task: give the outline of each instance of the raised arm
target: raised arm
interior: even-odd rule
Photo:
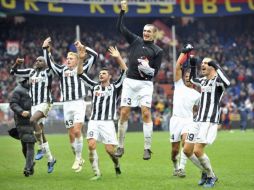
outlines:
[[[189,53],[193,50],[193,46],[190,44],[186,44],[182,50],[181,53],[178,58],[176,63],[175,74],[174,82],[176,82],[181,79],[182,79],[182,72],[181,67],[182,69],[181,65],[188,59],[189,55]]]
[[[123,18],[126,10],[127,10],[127,1],[123,0],[125,1],[121,1],[121,11],[117,21],[117,29],[126,39],[129,44],[130,44],[138,38],[139,37],[135,34],[129,31],[125,26],[123,22]]]
[[[31,72],[33,69],[30,68],[26,69],[17,69],[18,65],[22,64],[24,63],[24,59],[20,58],[17,58],[14,65],[11,67],[10,74],[13,75],[20,77],[29,77]]]
[[[190,57],[190,64],[191,68],[190,77],[190,81],[194,84],[198,86],[201,86],[201,81],[203,81],[199,78],[197,78],[197,73],[196,75],[197,71],[196,72],[197,64],[197,60],[192,54]]]
[[[116,61],[119,65],[122,70],[126,70],[128,69],[125,62],[124,61],[121,56],[119,51],[118,50],[116,46],[115,48],[112,46],[110,46],[108,50],[109,51],[111,56],[115,58]]]
[[[83,69],[83,63],[85,59],[87,52],[86,54],[86,49],[84,45],[83,44],[82,45],[80,41],[76,41],[75,44],[79,58],[78,67],[77,66],[77,71],[79,78],[83,81],[85,85],[91,89],[93,89],[94,86],[98,84],[98,83],[89,78],[86,74]]]
[[[92,49],[88,47],[85,47],[88,57],[83,64],[83,70],[84,72],[88,72],[91,68],[96,62],[98,57],[98,53],[96,52]]]
[[[77,70],[78,75],[79,74],[82,74],[83,72],[83,63],[85,59],[86,55],[87,55],[85,46],[83,44],[82,45],[80,41],[76,41],[74,44],[77,50],[77,52],[79,59]]]
[[[49,36],[43,43],[42,47],[43,49],[43,54],[46,61],[46,63],[50,69],[52,69],[54,73],[58,75],[59,76],[61,76],[61,74],[63,70],[64,66],[60,65],[56,63],[55,62],[52,56],[50,51],[51,49],[51,39]]]
[[[116,46],[115,48],[111,46],[110,46],[108,50],[109,51],[111,56],[115,58],[116,61],[119,65],[122,71],[121,70],[121,74],[120,76],[117,80],[117,81],[114,82],[114,84],[116,88],[120,88],[122,85],[124,78],[125,80],[127,69],[128,69],[119,52]]]
[[[222,84],[223,88],[227,88],[230,84],[229,78],[228,77],[221,67],[220,67],[218,63],[217,63],[213,60],[209,62],[208,61],[208,65],[212,67],[214,67],[214,68],[216,71],[222,82]]]

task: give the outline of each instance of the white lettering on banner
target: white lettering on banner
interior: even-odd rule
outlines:
[[[59,3],[64,3],[81,4],[105,4],[109,5],[116,4],[120,4],[121,0],[37,0],[38,2],[42,2]],[[128,0],[128,4],[130,5],[145,4],[157,5],[160,4],[176,4],[176,0]]]

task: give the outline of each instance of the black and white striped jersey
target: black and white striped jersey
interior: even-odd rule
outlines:
[[[62,101],[68,101],[77,100],[85,97],[86,94],[85,89],[85,85],[83,84],[78,76],[77,72],[77,68],[76,68],[72,70],[68,68],[68,67],[64,65],[60,65],[55,63],[53,58],[49,52],[45,49],[43,49],[44,56],[46,60],[48,67],[52,69],[56,75],[60,77],[61,98]],[[92,66],[96,61],[98,55],[95,51],[90,48],[86,47],[86,50],[89,56],[89,57],[84,64],[83,68],[84,72],[87,72]]]
[[[117,101],[120,95],[120,93],[122,86],[123,81],[126,76],[126,71],[122,71],[120,76],[118,80],[112,83],[108,86],[104,87],[98,82],[96,82],[92,80],[84,73],[78,76],[80,76],[80,77],[87,87],[89,87],[92,92],[92,111],[91,115],[90,120],[116,120],[117,118]]]
[[[230,85],[230,81],[229,80],[225,74],[221,69],[217,69],[217,75],[212,79],[208,79],[205,77],[201,78],[197,78],[191,79],[191,82],[201,87],[201,97],[199,109],[198,114],[195,120],[195,121],[200,122],[204,122],[219,123],[220,117],[220,110],[219,112],[220,103],[221,99],[226,88]]]
[[[20,69],[12,68],[11,70],[11,74],[13,74],[16,76],[20,77],[24,77],[29,78],[30,89],[29,90],[30,95],[32,102],[32,106],[37,105],[41,103],[52,103],[51,84],[52,84],[53,72],[51,69],[46,69],[42,71],[38,71],[34,69],[30,68],[24,69]]]

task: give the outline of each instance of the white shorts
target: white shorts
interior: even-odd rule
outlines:
[[[40,123],[44,124],[45,123],[45,119],[48,115],[48,113],[51,109],[52,108],[52,104],[48,103],[42,103],[31,107],[31,112],[32,116],[35,112],[39,111],[43,113],[44,117],[45,118],[41,118],[38,122],[38,124]]]
[[[63,105],[64,116],[65,126],[67,128],[73,127],[74,125],[74,123],[84,123],[86,110],[86,105],[84,100],[80,99],[81,100],[76,100],[64,102]]]
[[[106,144],[118,145],[118,144],[115,127],[114,123],[111,119],[111,121],[104,121],[90,120],[88,124],[87,135],[87,139],[94,139],[99,142],[103,142],[101,143]]]
[[[125,78],[123,82],[123,85],[121,99],[121,107],[124,106],[131,107],[135,107],[139,106],[139,107],[143,106],[151,108],[152,99],[153,91],[153,82],[151,81],[144,81],[127,78]]]
[[[182,134],[188,133],[189,129],[190,128],[194,126],[196,124],[193,122],[193,118],[183,118],[175,116],[172,116],[170,120],[170,128],[169,133],[170,131],[170,142],[180,142]]]
[[[218,125],[214,123],[206,122],[197,122],[195,126],[189,129],[189,130],[188,134],[186,138],[186,142],[191,143],[212,144],[216,138],[217,134],[217,131]]]

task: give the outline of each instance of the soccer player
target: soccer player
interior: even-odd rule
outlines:
[[[79,60],[78,54],[70,51],[67,55],[67,65],[60,65],[55,63],[52,57],[50,51],[51,45],[51,39],[50,37],[45,40],[43,44],[43,48],[44,56],[48,65],[60,79],[60,85],[63,104],[64,115],[65,125],[68,130],[70,142],[73,151],[75,155],[75,160],[71,168],[76,172],[80,172],[84,163],[84,159],[82,158],[83,142],[82,127],[84,123],[85,114],[86,108],[84,98],[86,94],[85,91],[85,85],[81,81],[77,73],[77,68]],[[96,61],[97,57],[97,53],[90,48],[86,47],[86,51],[88,54],[88,58],[83,66],[83,70],[88,70]]]
[[[148,161],[151,157],[151,147],[153,128],[153,124],[151,114],[151,108],[153,89],[153,79],[156,75],[160,67],[162,58],[162,54],[163,52],[161,48],[154,44],[154,41],[157,29],[154,25],[150,24],[145,25],[143,29],[143,38],[142,38],[131,32],[124,26],[123,21],[124,14],[127,8],[127,1],[121,1],[121,10],[120,15],[117,22],[117,27],[118,31],[122,34],[130,45],[130,50],[128,58],[128,68],[127,78],[124,80],[122,93],[121,98],[121,107],[120,118],[118,124],[118,134],[119,146],[115,155],[120,158],[124,153],[124,144],[125,134],[127,130],[128,124],[128,120],[130,113],[131,107],[141,107],[142,117],[143,122],[144,142],[144,152],[143,159]]]
[[[197,110],[197,106],[199,102],[200,98],[200,93],[193,89],[193,85],[190,81],[190,71],[188,68],[184,71],[181,65],[188,59],[189,55],[193,48],[189,43],[183,49],[176,63],[174,83],[175,88],[174,92],[173,101],[173,112],[172,116],[170,120],[170,139],[172,147],[171,155],[171,159],[174,167],[173,176],[186,177],[185,171],[185,167],[187,159],[186,155],[181,150],[180,157],[180,164],[178,168],[178,159],[177,159],[180,148],[180,143],[182,140],[182,146],[184,145],[185,139],[189,128],[194,126],[193,117],[193,110]],[[184,81],[183,79],[184,76]]]
[[[100,179],[101,175],[96,147],[97,142],[102,142],[105,146],[106,151],[111,158],[114,164],[116,175],[120,175],[121,173],[120,166],[118,158],[114,155],[115,151],[115,147],[118,143],[115,129],[114,120],[116,120],[117,106],[117,100],[119,97],[122,86],[123,81],[126,75],[127,68],[124,62],[121,57],[119,52],[116,48],[110,47],[109,50],[110,54],[115,58],[122,70],[121,74],[118,80],[112,83],[110,83],[111,76],[109,72],[110,71],[103,67],[99,73],[99,83],[92,80],[83,72],[81,63],[78,72],[80,77],[84,82],[87,87],[89,87],[92,92],[92,111],[89,123],[88,124],[87,137],[88,141],[89,153],[89,157],[95,176],[90,179],[92,180],[96,180]]]
[[[197,60],[194,56],[190,58],[191,70],[191,82],[201,87],[201,99],[197,117],[195,119],[196,125],[189,129],[185,143],[184,148],[184,152],[191,161],[198,167],[202,170],[201,180],[199,181],[199,185],[205,185],[203,186],[209,188],[213,187],[218,179],[215,175],[212,168],[209,158],[205,153],[205,149],[206,145],[212,144],[216,138],[219,119],[220,114],[219,109],[220,105],[220,101],[225,90],[230,85],[230,81],[224,72],[216,61],[211,58],[206,57],[202,60],[201,67],[202,78],[196,78],[196,70]]]
[[[30,123],[31,108],[32,104],[29,94],[29,83],[28,78],[19,78],[18,81],[19,83],[17,87],[13,90],[12,95],[10,99],[10,108],[13,110],[14,114],[15,125],[16,125],[20,140],[21,140],[23,154],[26,160],[26,163],[24,169],[23,174],[27,177],[34,174],[34,145],[36,141],[34,134],[34,130]]]
[[[35,131],[35,135],[38,142],[42,149],[45,153],[47,157],[48,161],[48,173],[52,173],[54,169],[54,164],[56,163],[56,159],[52,155],[49,146],[44,134],[43,138],[43,126],[44,120],[47,116],[49,111],[51,108],[52,101],[51,88],[53,73],[51,69],[47,67],[45,60],[42,56],[38,56],[36,60],[33,68],[21,69],[17,69],[17,66],[24,63],[24,59],[18,58],[14,64],[11,69],[11,74],[20,77],[25,77],[29,78],[30,90],[30,95],[32,103],[30,123],[33,127]]]

